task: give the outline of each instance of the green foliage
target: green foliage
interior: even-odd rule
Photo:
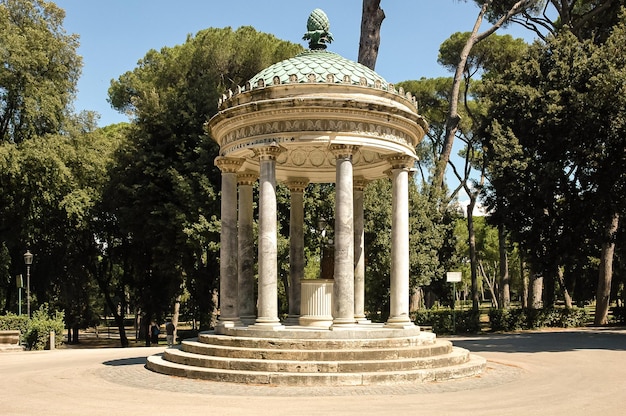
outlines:
[[[479,333],[481,329],[480,326],[480,312],[470,310],[464,311],[455,311],[448,309],[437,310],[431,309],[426,309],[413,312],[413,321],[416,325],[423,326],[431,326],[433,332],[439,335],[450,334],[475,333]]]
[[[489,314],[489,319],[492,331],[503,331],[505,332],[546,327],[559,327],[563,328],[578,327],[584,326],[589,318],[588,314],[585,309],[547,308],[543,309],[490,309]]]
[[[506,332],[524,329],[527,321],[526,309],[489,309],[489,319],[492,331],[502,331]]]
[[[44,350],[49,343],[49,335],[52,330],[55,334],[55,347],[61,345],[63,337],[64,326],[64,313],[57,311],[54,312],[50,311],[47,304],[43,304],[38,310],[34,311],[26,332],[24,337],[26,341],[28,348],[32,350]]]
[[[373,320],[385,320],[389,312],[389,272],[391,268],[391,184],[389,180],[381,179],[370,183],[364,190],[364,211],[366,259],[365,281],[366,285],[366,309]],[[410,278],[410,287],[414,289],[431,284],[445,274],[442,264],[441,249],[449,236],[450,224],[437,210],[426,194],[420,192],[413,182],[409,189],[409,238],[411,250],[409,254]]]
[[[470,76],[474,75],[478,71],[498,73],[506,69],[510,63],[518,59],[526,52],[527,45],[523,39],[519,38],[515,39],[510,35],[502,35],[492,34],[485,39],[473,46],[466,62],[465,72]],[[470,32],[457,32],[452,35],[441,44],[437,62],[453,73],[460,62],[461,51],[469,39]]]
[[[626,40],[624,24],[616,25],[604,44],[581,40],[565,29],[544,44],[538,43],[529,48],[525,59],[514,62],[509,69],[486,82],[484,91],[491,104],[483,142],[490,161],[491,187],[488,203],[496,209],[496,217],[509,229],[528,255],[533,268],[553,281],[559,266],[564,266],[566,285],[581,288],[594,287],[582,279],[586,274],[579,271],[590,269],[592,258],[599,257],[604,232],[616,212],[623,212],[625,205],[626,173],[624,155],[626,131],[625,57],[619,51]],[[577,294],[578,300],[592,299],[595,295],[592,290]]]
[[[621,306],[623,307],[613,307],[611,310],[613,318],[613,321],[616,323],[622,324],[626,323],[626,307]]]
[[[3,191],[0,195],[0,204],[2,211],[0,218],[0,240],[5,248],[0,251],[0,264],[9,271],[8,275],[25,274],[23,254],[26,247],[35,255],[31,273],[31,296],[39,302],[49,301],[55,308],[67,310],[67,318],[75,317],[83,326],[90,318],[95,301],[94,284],[87,274],[87,263],[97,249],[97,243],[94,239],[93,222],[95,208],[101,199],[102,189],[108,178],[107,170],[112,161],[112,156],[118,145],[119,139],[93,130],[93,114],[85,113],[73,118],[64,119],[64,133],[29,139],[19,144],[0,143],[0,182]],[[6,289],[6,310],[15,310],[16,302],[15,280]]]
[[[77,53],[79,44],[77,35],[67,35],[62,26],[65,13],[53,3],[40,0],[1,0],[0,5],[0,43],[2,50],[0,57],[0,143],[19,143],[28,139],[59,131],[70,104],[73,99],[82,64],[81,58]]]
[[[18,315],[11,313],[4,315],[0,315],[0,330],[19,330],[22,337],[26,334],[28,328],[29,320],[27,315]]]
[[[127,134],[129,139],[118,154],[105,195],[101,217],[110,219],[110,233],[106,240],[111,252],[107,260],[122,266],[123,279],[110,280],[118,290],[125,285],[131,289],[131,298],[145,313],[158,319],[170,306],[183,287],[190,292],[191,310],[196,318],[211,316],[216,307],[208,295],[218,286],[220,228],[219,230],[221,175],[213,162],[218,153],[218,145],[206,135],[203,125],[217,112],[217,99],[230,88],[242,85],[262,69],[276,62],[293,56],[302,50],[302,46],[278,40],[272,35],[258,32],[250,27],[242,27],[236,30],[209,28],[187,38],[185,44],[149,51],[136,68],[111,82],[109,100],[113,107],[132,116],[134,121]],[[281,291],[286,292],[285,270],[281,270]],[[281,257],[287,256],[285,239],[281,238]],[[283,236],[289,231],[283,227],[281,232]]]

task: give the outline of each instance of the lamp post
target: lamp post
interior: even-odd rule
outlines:
[[[33,257],[33,253],[32,255],[28,249],[27,251],[24,255],[24,261],[26,266],[27,290],[27,314],[30,319],[31,314],[30,313],[30,267],[32,263]]]

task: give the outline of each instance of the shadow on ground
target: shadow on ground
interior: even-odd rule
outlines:
[[[103,362],[104,365],[111,366],[118,366],[141,365],[145,365],[146,361],[146,356],[142,356],[140,357],[127,358],[123,359],[111,360]]]
[[[454,345],[468,349],[473,353],[490,352],[516,353],[523,352],[527,353],[546,352],[562,352],[578,350],[591,350],[596,349],[620,351],[626,350],[626,330],[622,329],[588,329],[553,331],[533,331],[518,333],[476,335],[475,337],[453,337],[449,338]]]

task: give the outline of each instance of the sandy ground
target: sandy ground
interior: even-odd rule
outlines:
[[[145,357],[162,352],[165,347],[117,348],[71,348],[37,352],[6,352],[0,354],[0,415],[106,415],[125,414],[178,415],[391,415],[552,415],[583,416],[596,415],[609,416],[626,415],[626,328],[542,331],[449,338],[456,344],[488,359],[488,369],[480,376],[462,380],[394,386],[317,388],[277,387],[237,385],[175,378],[151,372],[144,367]]]

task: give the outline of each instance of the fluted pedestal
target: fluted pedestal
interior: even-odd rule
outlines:
[[[332,298],[334,281],[331,279],[307,279],[301,281],[301,304],[299,322],[300,326],[309,326],[329,328],[333,323],[332,310]]]

